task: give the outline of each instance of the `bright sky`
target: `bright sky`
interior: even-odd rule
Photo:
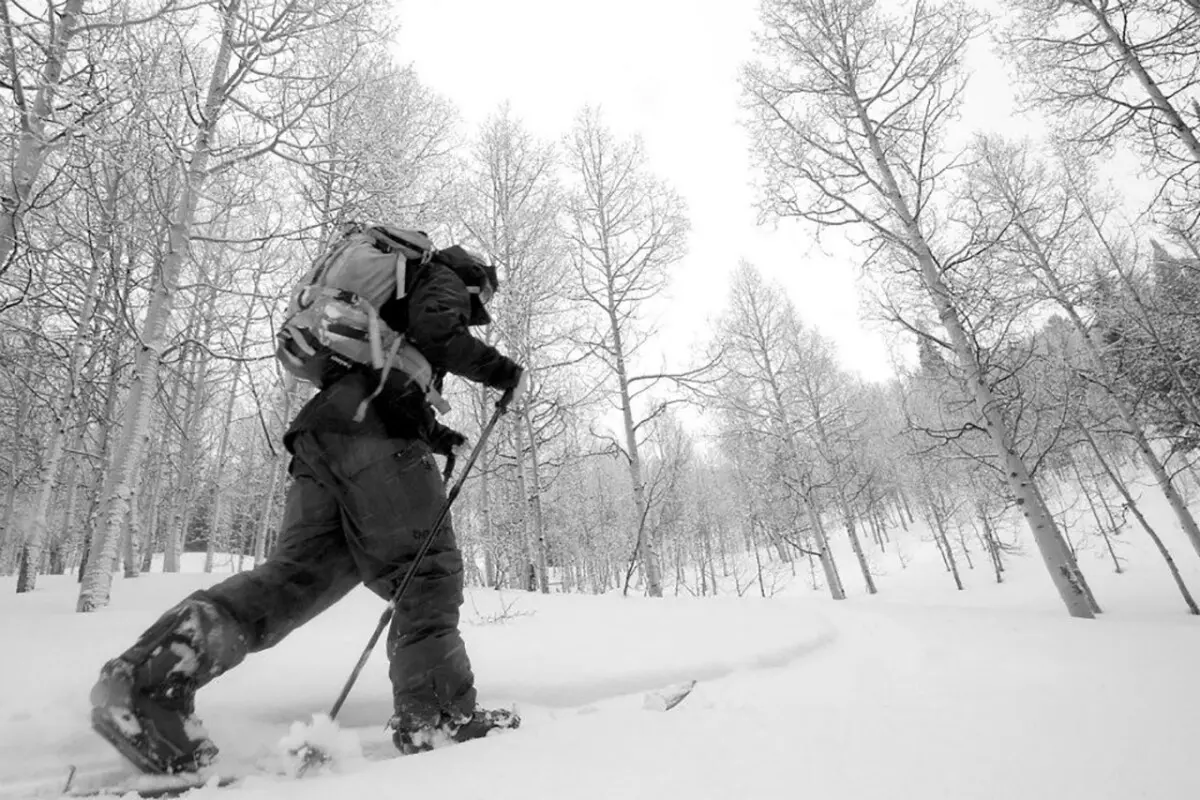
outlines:
[[[860,312],[853,253],[844,249],[836,256],[821,252],[809,231],[791,222],[777,229],[757,225],[748,154],[749,137],[740,124],[739,68],[752,54],[752,30],[758,25],[757,0],[610,0],[601,4],[568,3],[561,0],[399,0],[399,59],[413,63],[422,81],[457,105],[469,125],[476,124],[507,100],[528,129],[544,138],[557,140],[568,130],[578,109],[585,103],[600,105],[617,133],[641,135],[654,171],[684,195],[693,227],[688,255],[679,266],[660,320],[660,346],[671,367],[683,366],[691,349],[709,335],[711,319],[723,309],[728,292],[728,276],[740,258],[747,258],[768,276],[780,280],[805,320],[835,341],[844,365],[870,379],[887,378],[896,345],[907,353],[912,344],[893,329],[870,329]],[[1007,87],[995,60],[985,57],[972,63],[978,74],[966,111],[967,127],[1002,122],[1009,104]]]

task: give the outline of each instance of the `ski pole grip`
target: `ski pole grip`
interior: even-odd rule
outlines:
[[[508,408],[513,396],[514,388],[508,388],[503,394],[496,405],[502,412],[507,412]]]

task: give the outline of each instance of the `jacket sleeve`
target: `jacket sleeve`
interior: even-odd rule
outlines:
[[[444,370],[476,382],[500,389],[512,388],[517,384],[521,370],[518,364],[471,334],[468,325],[470,314],[470,296],[464,283],[453,271],[435,264],[416,281],[408,298],[408,314],[407,337],[436,370]]]

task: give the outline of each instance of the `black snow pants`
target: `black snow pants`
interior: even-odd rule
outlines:
[[[277,546],[265,563],[198,593],[226,611],[241,629],[250,653],[267,649],[325,610],[361,583],[383,598],[391,597],[446,500],[445,488],[430,447],[420,440],[371,438],[319,431],[300,431],[292,439],[292,478]],[[476,703],[473,672],[458,627],[463,594],[463,562],[448,515],[395,612],[386,643],[398,724],[416,727],[436,721],[440,714],[471,715]]]

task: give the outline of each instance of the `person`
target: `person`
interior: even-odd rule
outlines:
[[[284,437],[291,477],[277,547],[261,565],[189,595],[167,611],[122,654],[104,664],[91,694],[93,728],[141,770],[156,773],[195,772],[213,764],[218,751],[195,712],[195,692],[254,653],[271,648],[362,584],[382,598],[390,598],[447,498],[434,456],[465,444],[465,437],[437,422],[425,394],[398,373],[387,375],[381,392],[378,371],[334,359],[320,363],[317,394],[299,411]],[[394,708],[389,723],[396,748],[405,755],[519,726],[515,712],[478,706],[473,671],[459,627],[464,581],[463,563],[449,514],[396,609],[387,634],[386,645]],[[432,367],[438,391],[447,372],[510,394],[509,403],[519,402],[527,387],[526,371],[514,361],[474,336],[468,328],[492,321],[485,307],[499,285],[495,269],[457,245],[459,269],[449,269],[437,258],[409,275],[412,284],[405,300],[385,303],[378,314],[394,330],[403,331]]]

